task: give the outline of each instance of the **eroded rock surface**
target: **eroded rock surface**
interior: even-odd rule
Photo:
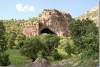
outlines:
[[[45,31],[49,30],[47,31],[52,31],[54,33],[59,36],[68,36],[69,34],[68,25],[69,23],[72,19],[71,15],[68,13],[61,12],[55,9],[50,10],[52,9],[44,9],[42,13],[40,14],[39,15],[36,21],[34,22],[27,22],[27,23],[24,28],[23,30],[23,34],[25,34],[25,35],[30,37],[31,36],[33,35],[34,36],[44,33],[50,33]]]

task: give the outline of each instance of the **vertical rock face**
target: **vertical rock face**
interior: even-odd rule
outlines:
[[[72,19],[71,15],[66,13],[63,13],[59,11],[54,9],[52,10],[48,9],[44,9],[42,13],[41,13],[37,19],[37,21],[33,22],[34,24],[33,23],[31,27],[31,25],[28,27],[27,25],[23,30],[25,35],[27,35],[31,34],[35,36],[36,35],[38,35],[44,33],[53,33],[59,36],[68,36],[69,35],[68,24]],[[31,30],[33,31],[26,33],[26,29],[29,30],[30,30],[30,26],[32,29]]]
[[[23,27],[22,33],[28,37],[34,36],[38,35],[39,24],[35,22],[34,23],[29,21],[30,22],[25,22],[24,25],[24,29]]]
[[[41,31],[45,29],[46,28],[50,30],[59,36],[67,36],[69,33],[68,28],[68,24],[71,20],[71,18],[70,14],[62,13],[57,10],[53,9],[55,10],[51,10],[45,9],[42,13],[42,15],[41,13],[38,19],[40,26],[39,24],[40,28],[39,26],[39,32],[41,35]]]

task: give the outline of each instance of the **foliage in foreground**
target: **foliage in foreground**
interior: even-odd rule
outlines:
[[[4,34],[5,34],[5,29],[2,22],[0,22],[0,66],[6,66],[10,64],[9,57],[5,52],[7,50],[7,46],[6,43],[8,42],[6,42]]]
[[[52,57],[56,60],[60,59],[60,55],[59,55],[57,50],[54,48],[58,47],[59,39],[60,38],[54,35],[46,34],[42,34],[42,35],[31,38],[25,40],[23,47],[21,49],[22,54],[23,54],[33,59],[33,62],[36,58],[40,57],[48,59],[47,57],[50,56],[54,56]]]
[[[99,55],[98,56],[99,52],[99,35],[98,28],[97,28],[95,23],[92,21],[88,19],[84,20],[85,19],[81,20],[74,20],[70,23],[70,27],[68,28],[70,28],[71,36],[74,41],[76,48],[74,49],[77,49],[77,55],[79,56],[80,60],[81,60],[80,65],[94,65],[92,64],[96,65],[98,63]]]
[[[20,50],[18,49],[9,49],[5,52],[8,54],[9,54],[9,59],[11,63],[11,65],[21,66],[26,64],[32,61],[30,60],[32,59],[30,59],[25,56],[21,55]]]

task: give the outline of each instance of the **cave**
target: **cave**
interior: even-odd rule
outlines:
[[[46,33],[49,34],[56,34],[54,32],[47,28],[44,28],[44,29],[40,31],[40,34]]]

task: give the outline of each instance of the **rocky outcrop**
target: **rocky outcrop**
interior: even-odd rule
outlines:
[[[41,58],[37,58],[33,63],[32,66],[35,67],[51,67],[51,65],[49,61],[45,59]]]
[[[27,21],[29,22],[25,22],[24,25],[23,23],[24,27],[22,30],[22,33],[27,37],[35,36],[38,35],[39,25],[39,23],[35,22],[34,23],[30,21]]]
[[[36,21],[35,22],[31,22],[30,21],[31,25],[28,24],[28,26],[27,24],[23,30],[23,34],[26,34],[24,35],[29,36],[34,35],[35,36],[43,33],[47,33],[45,32],[49,33],[52,32],[57,35],[60,36],[68,36],[69,35],[68,24],[72,19],[71,15],[68,13],[61,12],[55,9],[51,10],[52,9],[44,9],[42,13],[40,14],[39,15]],[[49,32],[46,31],[51,31]]]
[[[96,23],[97,26],[99,26],[99,5],[95,6],[97,7],[92,8],[80,16],[78,17],[74,17],[77,19],[84,19],[88,18],[92,20]]]

